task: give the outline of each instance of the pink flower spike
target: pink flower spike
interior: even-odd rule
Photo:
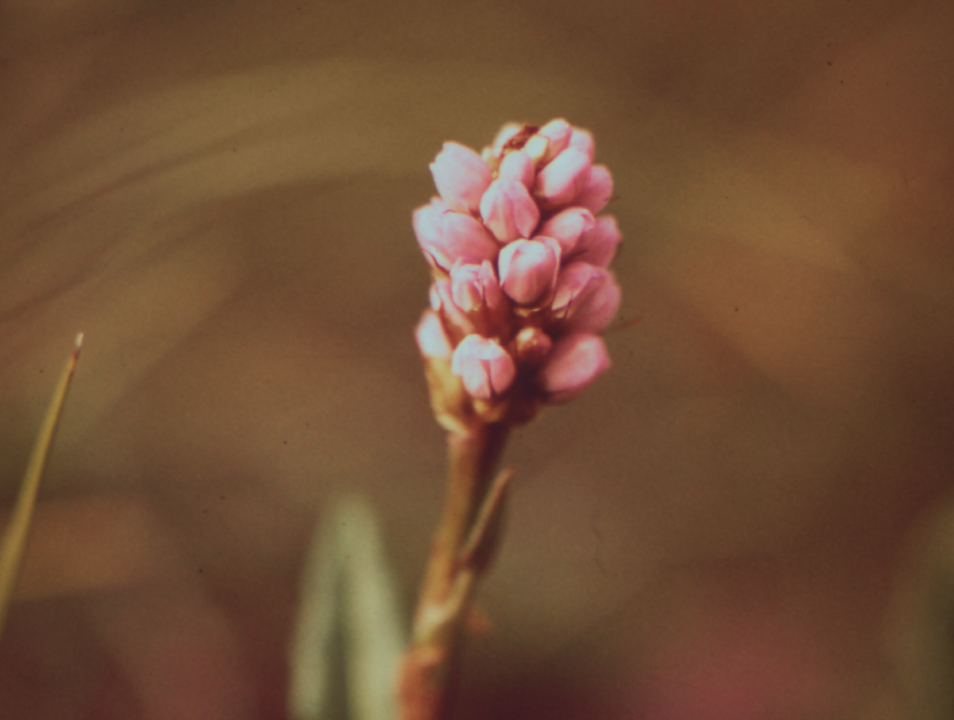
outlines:
[[[563,320],[565,328],[577,332],[600,332],[607,326],[618,309],[621,297],[621,293],[612,275],[607,271],[582,262],[572,262],[564,267],[560,273],[551,306],[554,315]]]
[[[599,336],[583,333],[575,333],[561,337],[555,344],[545,364],[538,375],[538,382],[543,391],[549,394],[549,402],[563,402],[571,399],[583,390],[600,374],[609,368],[610,362],[605,345]]]
[[[520,182],[528,188],[531,188],[535,179],[535,169],[533,161],[527,152],[520,150],[521,151],[511,152],[505,155],[500,164],[498,170],[498,178],[505,179],[512,179]]]
[[[476,212],[482,195],[490,184],[492,177],[491,171],[484,159],[472,149],[455,142],[445,142],[442,150],[436,157],[430,168],[437,190],[448,209],[460,212]]]
[[[419,349],[424,357],[450,358],[452,353],[452,347],[437,313],[431,310],[424,312],[415,330],[415,336]]]
[[[451,361],[451,371],[461,377],[464,387],[472,397],[483,400],[490,400],[506,392],[512,383],[516,374],[515,363],[507,351],[496,342],[473,333],[464,338],[454,351]]]
[[[462,259],[466,262],[478,264],[485,260],[493,260],[499,250],[499,246],[492,236],[477,219],[467,214],[448,211],[440,200],[435,199],[430,204],[417,209],[413,214],[413,226],[418,243],[425,255],[437,266],[448,271],[457,259]]]
[[[591,212],[583,207],[570,207],[554,215],[541,226],[538,234],[554,238],[560,245],[563,257],[568,257],[574,250],[582,234],[591,230],[595,227],[596,221]]]
[[[559,154],[538,173],[534,189],[537,196],[543,199],[548,207],[557,207],[568,204],[583,190],[589,177],[591,166],[591,160],[585,153],[573,148],[568,148]]]
[[[498,268],[501,287],[506,295],[519,304],[530,305],[542,299],[553,288],[560,262],[560,248],[558,243],[550,238],[539,237],[532,240],[517,240],[507,245],[501,250],[498,260]]]
[[[547,139],[548,143],[546,151],[543,161],[548,162],[569,146],[573,130],[567,121],[561,118],[557,118],[547,123],[538,130],[537,134]]]
[[[581,236],[572,259],[585,262],[600,267],[608,267],[612,261],[622,237],[617,225],[615,217],[610,215],[606,215],[596,218],[596,223],[592,230],[586,232]]]
[[[517,180],[503,178],[494,181],[484,194],[480,202],[480,213],[486,227],[490,229],[496,238],[502,242],[509,242],[521,237],[530,237],[538,222],[540,214],[537,204],[531,197],[525,185]]]
[[[607,167],[603,165],[593,165],[590,175],[583,189],[574,201],[574,204],[587,208],[594,214],[599,213],[609,202],[613,193],[613,179]]]
[[[574,128],[569,141],[569,147],[580,151],[587,155],[592,162],[595,155],[595,143],[592,134],[586,130],[578,128]]]

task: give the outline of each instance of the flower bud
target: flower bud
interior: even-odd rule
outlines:
[[[516,373],[516,367],[509,353],[495,341],[474,334],[466,337],[459,343],[452,356],[451,367],[452,372],[460,377],[466,390],[472,397],[483,400],[490,400],[506,392],[512,383]]]
[[[568,122],[562,118],[558,118],[547,123],[538,130],[537,134],[547,139],[548,141],[546,152],[543,158],[543,162],[549,162],[561,152],[568,147],[573,131]]]
[[[551,238],[538,237],[532,240],[517,240],[507,245],[501,250],[498,260],[498,268],[501,287],[506,295],[519,304],[530,305],[542,299],[553,288],[560,261],[560,251],[559,244]]]
[[[504,125],[498,132],[493,141],[491,147],[495,153],[499,153],[510,140],[524,129],[524,125],[512,122]]]
[[[613,190],[613,179],[608,169],[603,165],[594,165],[591,169],[590,175],[579,195],[575,198],[574,203],[588,209],[594,214],[599,213],[608,203],[612,196]]]
[[[452,348],[440,318],[434,311],[428,310],[423,315],[415,330],[415,337],[424,360],[426,381],[428,385],[431,407],[438,422],[448,431],[458,433],[467,432],[472,414],[471,403],[460,378],[452,372]]]
[[[549,402],[562,402],[570,399],[579,393],[601,373],[608,369],[610,365],[609,357],[602,339],[598,336],[584,333],[575,333],[561,337],[555,344],[546,362],[538,374],[538,382],[542,390],[549,394]]]
[[[568,204],[577,196],[586,185],[591,167],[591,160],[585,153],[573,148],[568,148],[559,154],[540,171],[537,176],[534,191],[537,196],[544,200],[548,207],[557,207]]]
[[[442,150],[429,166],[438,192],[448,209],[460,212],[476,212],[482,195],[490,184],[492,177],[490,169],[485,161],[473,150],[455,142],[445,142]]]
[[[526,142],[523,147],[523,151],[527,153],[535,165],[542,165],[547,157],[549,146],[549,140],[541,135],[534,133]]]
[[[436,312],[430,310],[424,312],[415,330],[415,337],[421,354],[425,357],[450,358],[453,351],[440,319]]]
[[[521,237],[530,237],[539,220],[539,208],[528,192],[526,186],[517,180],[503,178],[494,181],[484,194],[480,202],[480,213],[486,227],[490,229],[496,238],[502,242],[509,242]]]
[[[449,211],[440,200],[435,199],[430,204],[417,209],[413,214],[413,225],[419,246],[432,263],[445,270],[449,270],[456,260],[462,259],[466,262],[479,264],[484,260],[492,260],[497,254],[499,246],[492,236],[476,218],[466,214]]]
[[[498,170],[498,178],[505,179],[512,179],[520,182],[528,188],[532,188],[535,178],[535,169],[533,161],[526,151],[521,150],[506,154],[501,161]]]
[[[595,154],[595,143],[592,135],[589,131],[579,128],[573,128],[568,146],[586,154],[592,163]]]
[[[485,307],[491,311],[496,310],[503,302],[503,294],[492,265],[489,261],[485,261],[480,265],[463,263],[459,261],[452,267],[450,273],[452,298],[455,305],[465,312],[473,312]]]
[[[432,295],[437,297],[438,305],[437,310],[442,314],[445,330],[452,343],[458,341],[465,336],[477,332],[477,326],[473,319],[454,302],[452,295],[452,284],[449,280],[439,279],[432,284]]]
[[[514,347],[518,361],[523,365],[534,367],[540,365],[548,355],[553,345],[551,338],[540,328],[532,326],[522,328],[514,339]]]
[[[568,257],[575,249],[580,238],[583,233],[592,230],[596,222],[591,212],[584,208],[575,206],[566,209],[553,216],[542,225],[539,231],[540,235],[554,238],[559,243],[563,258]]]
[[[595,225],[592,229],[582,234],[577,245],[572,258],[575,261],[582,261],[600,267],[608,267],[612,261],[622,237],[617,225],[615,217],[610,215],[597,217]]]
[[[560,273],[551,304],[551,309],[555,317],[561,319],[564,328],[576,332],[599,332],[607,326],[618,309],[621,293],[611,274],[606,270],[581,262],[572,262],[565,266]]]

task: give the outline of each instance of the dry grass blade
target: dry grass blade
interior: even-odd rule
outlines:
[[[41,476],[83,340],[81,332],[76,339],[74,348],[60,377],[36,440],[9,523],[0,542],[0,634],[3,629],[11,602],[24,552],[32,518]]]

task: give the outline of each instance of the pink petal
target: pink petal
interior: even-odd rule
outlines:
[[[512,122],[504,125],[500,129],[494,139],[491,146],[495,152],[499,152],[508,141],[524,129],[524,125]]]
[[[582,152],[588,156],[591,162],[595,156],[595,143],[592,135],[589,131],[579,128],[574,128],[569,141],[569,147]]]
[[[572,259],[586,262],[599,267],[608,267],[612,261],[622,237],[617,225],[615,217],[610,215],[597,217],[595,227],[581,236]]]
[[[586,154],[573,148],[568,148],[559,154],[538,173],[534,190],[536,195],[544,200],[549,207],[557,207],[567,204],[575,198],[585,186],[591,169],[591,160]]]
[[[551,160],[568,147],[572,135],[573,129],[567,121],[561,118],[557,118],[547,123],[538,130],[537,134],[547,139],[548,143],[546,153],[543,159],[545,163]]]
[[[417,209],[413,214],[413,226],[417,240],[423,252],[437,266],[448,271],[457,259],[479,264],[484,260],[492,260],[499,250],[499,246],[492,236],[477,219],[467,214],[448,211],[442,201],[434,199],[430,204]]]
[[[480,201],[480,213],[485,225],[489,228],[496,238],[502,242],[509,242],[520,237],[529,237],[538,223],[540,214],[538,206],[529,194],[525,185],[517,180],[505,178],[494,180]]]
[[[523,184],[528,188],[532,188],[535,178],[535,169],[533,161],[529,155],[523,150],[507,153],[503,158],[498,169],[498,178],[505,178],[517,180]]]
[[[590,175],[579,195],[575,198],[574,203],[588,209],[594,214],[599,213],[609,202],[613,193],[613,179],[608,169],[603,165],[594,165],[591,169]]]
[[[591,291],[593,285],[601,282],[608,273],[601,269],[583,262],[571,262],[564,266],[560,271],[551,304],[551,309],[562,317],[566,314],[569,308],[578,298],[582,293]]]
[[[517,240],[507,245],[501,250],[498,260],[498,268],[501,287],[505,294],[519,304],[529,305],[541,299],[553,287],[559,267],[560,249],[558,243],[550,238],[539,238],[532,240]]]
[[[455,305],[465,312],[470,312],[479,308],[483,303],[483,293],[478,278],[480,266],[475,264],[465,264],[459,261],[454,264],[450,272],[452,298]]]
[[[438,299],[438,309],[442,317],[445,329],[452,341],[457,340],[476,331],[475,323],[455,301],[453,295],[452,282],[440,278],[432,284],[432,292]]]
[[[436,357],[451,358],[452,348],[438,314],[431,310],[427,310],[423,314],[415,330],[415,337],[420,351],[424,357]]]
[[[599,332],[607,326],[618,309],[621,297],[621,292],[611,273],[603,269],[581,262],[571,262],[561,270],[554,293],[551,308],[556,316],[562,320],[562,327],[575,332]]]
[[[609,368],[610,362],[603,340],[599,336],[583,333],[576,333],[564,336],[556,342],[545,364],[538,375],[538,381],[543,391],[549,394],[550,402],[562,402],[570,399],[579,393],[600,374]]]
[[[438,192],[448,209],[460,212],[476,212],[482,195],[490,184],[492,175],[487,163],[473,150],[456,142],[445,142],[442,150],[431,164],[430,169]]]
[[[472,312],[484,307],[493,310],[501,304],[502,294],[490,261],[485,261],[480,265],[463,263],[459,261],[452,267],[450,272],[452,297],[455,305],[465,312]]]
[[[451,366],[452,372],[461,377],[464,387],[471,396],[484,400],[489,400],[504,393],[511,385],[516,374],[516,367],[509,353],[495,341],[474,334],[466,336],[459,344],[452,355]]]
[[[541,226],[538,234],[554,238],[560,245],[563,257],[569,256],[574,250],[582,234],[592,229],[597,222],[590,211],[581,207],[570,207],[554,215]]]
[[[491,262],[485,260],[480,267],[478,279],[483,289],[484,301],[490,310],[496,310],[504,305],[504,295],[500,286],[498,278]]]

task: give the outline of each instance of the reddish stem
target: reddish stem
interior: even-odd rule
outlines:
[[[473,568],[461,569],[459,562],[463,546],[492,483],[493,473],[507,436],[507,426],[502,424],[480,424],[466,434],[448,433],[449,481],[441,519],[435,535],[414,620],[411,646],[403,659],[399,684],[399,720],[449,720],[457,684],[461,641],[461,629],[474,579]],[[455,593],[463,593],[463,597],[454,597]]]

